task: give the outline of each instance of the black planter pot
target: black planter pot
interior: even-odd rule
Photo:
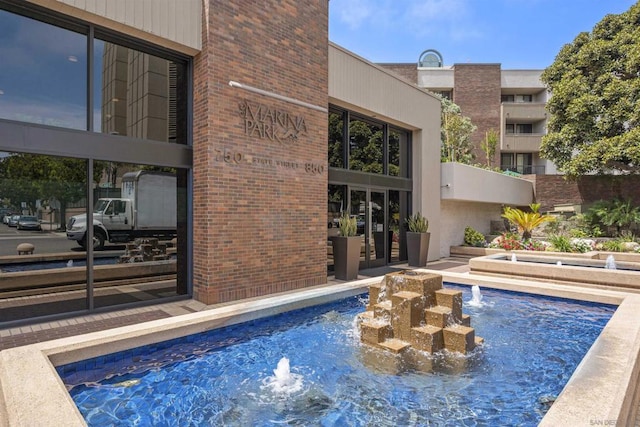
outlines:
[[[333,252],[335,278],[338,280],[353,280],[357,279],[359,267],[361,247],[361,237],[359,236],[348,237],[340,236],[336,236],[332,238]]]
[[[408,265],[414,267],[425,267],[427,263],[428,249],[429,249],[430,233],[407,232],[406,235],[407,249]]]

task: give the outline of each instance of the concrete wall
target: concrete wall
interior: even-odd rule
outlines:
[[[201,28],[202,0],[27,0],[33,3],[126,34],[166,47],[188,54],[196,54],[201,48]]]
[[[419,211],[428,218],[431,224],[439,224],[440,217],[440,101],[435,97],[400,78],[395,74],[371,63],[360,57],[334,44],[329,45],[329,97],[331,103],[404,128],[412,131],[413,211]],[[437,259],[440,235],[439,227],[432,227],[429,259]]]
[[[441,194],[442,200],[457,201],[465,201],[485,203],[495,203],[516,206],[526,206],[533,202],[533,186],[531,181],[520,178],[512,177],[499,173],[458,163],[442,163],[441,168],[441,179],[442,183]]]
[[[270,0],[251,2],[212,0],[204,5],[203,50],[194,60],[194,179],[193,190],[194,252],[193,273],[194,298],[207,304],[229,301],[307,287],[326,283],[326,205],[328,178],[327,152],[328,62],[328,5],[326,0],[303,2]]]
[[[504,89],[518,89],[518,93],[526,93],[521,89],[532,89],[532,93],[536,93],[546,88],[540,80],[540,76],[543,70],[502,70],[501,75],[501,87]],[[535,101],[538,102],[545,102],[543,101]]]
[[[446,257],[450,255],[450,246],[461,245],[464,241],[464,230],[466,226],[471,226],[476,230],[486,235],[490,233],[490,224],[491,220],[501,220],[502,205],[497,203],[492,204],[488,203],[470,202],[447,200],[441,201],[441,220],[440,227],[441,231],[440,254],[441,257]]]
[[[454,70],[451,68],[439,68],[437,69],[421,68],[417,72],[417,82],[420,87],[427,87],[435,90],[439,89],[444,90],[449,90],[453,89],[455,84],[454,79]]]

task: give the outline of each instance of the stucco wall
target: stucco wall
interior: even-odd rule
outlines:
[[[454,201],[443,200],[441,203],[441,218],[440,229],[441,239],[439,248],[441,257],[447,257],[450,253],[450,246],[461,245],[464,241],[464,230],[466,226],[470,226],[484,234],[489,234],[491,220],[501,220],[502,208],[500,204],[493,204],[472,202]]]

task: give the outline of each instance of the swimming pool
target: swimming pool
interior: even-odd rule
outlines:
[[[270,425],[279,423],[299,425],[370,425],[426,424],[447,425],[506,424],[537,425],[554,397],[560,392],[576,367],[615,310],[612,306],[484,289],[482,307],[464,306],[478,334],[486,339],[485,345],[467,357],[448,355],[427,358],[425,363],[407,366],[360,345],[353,323],[354,316],[365,308],[362,298],[351,298],[340,302],[287,313],[265,319],[58,367],[58,371],[80,411],[90,425]],[[271,386],[277,364],[284,356],[290,360],[291,371],[301,383],[299,390],[290,393],[276,392]],[[462,287],[465,302],[471,300],[470,289]]]

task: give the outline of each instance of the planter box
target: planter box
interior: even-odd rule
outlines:
[[[425,233],[407,232],[406,235],[407,249],[408,265],[414,267],[425,267],[427,263],[428,249],[429,251],[430,234],[429,232]]]
[[[338,280],[353,280],[357,279],[359,267],[361,247],[361,237],[359,236],[350,237],[338,236],[334,236],[332,240],[335,278]]]

